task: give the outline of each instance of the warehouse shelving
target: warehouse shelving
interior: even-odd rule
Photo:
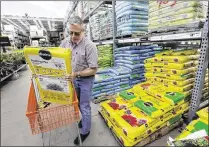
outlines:
[[[182,41],[186,41],[201,40],[202,38],[201,45],[201,49],[199,63],[197,75],[195,82],[195,87],[193,92],[189,115],[189,121],[191,121],[196,112],[199,107],[202,107],[208,104],[208,100],[205,101],[200,104],[201,96],[201,88],[203,84],[202,80],[205,76],[205,72],[207,67],[208,67],[208,21],[206,21],[203,29],[197,30],[193,30],[182,32],[175,32],[167,34],[150,34],[141,36],[124,38],[122,37],[117,37],[116,34],[116,26],[115,1],[112,1],[113,16],[113,38],[111,39],[103,40],[99,40],[95,41],[96,46],[97,45],[106,44],[113,44],[113,48],[116,48],[118,44],[129,43],[154,43],[159,42]],[[97,6],[86,15],[83,19],[84,23],[89,23],[89,18],[100,6],[106,2],[104,1],[100,1]]]

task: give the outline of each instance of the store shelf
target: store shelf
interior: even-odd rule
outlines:
[[[93,42],[97,45],[108,44],[113,44],[113,40],[105,40],[103,41],[99,41]]]
[[[197,31],[195,32],[179,33],[175,34],[161,35],[157,36],[153,36],[149,37],[149,40],[152,41],[162,41],[177,40],[192,40],[201,39],[201,35],[202,35],[201,31]]]
[[[175,34],[171,34],[155,36],[146,36],[134,38],[128,38],[116,39],[116,42],[120,44],[125,43],[132,43],[153,42],[171,41],[177,41],[194,40],[199,40],[201,39],[201,35],[202,35],[201,31],[197,31],[195,32],[181,33]],[[103,41],[94,42],[97,44],[113,44],[113,40],[105,40]]]
[[[21,66],[16,70],[12,73],[3,78],[2,77],[0,82],[4,81],[5,80],[11,76],[15,74],[17,74],[18,71],[26,67],[27,64],[25,64]]]

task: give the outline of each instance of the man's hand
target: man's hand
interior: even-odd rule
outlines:
[[[73,81],[76,77],[76,73],[74,72],[72,72],[71,75],[65,76],[65,80],[69,81]]]

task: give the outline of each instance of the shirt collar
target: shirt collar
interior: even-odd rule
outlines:
[[[75,46],[82,42],[83,42],[84,38],[84,36],[78,43],[74,43],[70,40],[72,39],[69,39],[70,44],[73,46]]]

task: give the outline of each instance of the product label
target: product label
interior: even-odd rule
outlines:
[[[46,90],[50,90],[62,92],[69,93],[69,83],[62,78],[48,77],[39,77],[38,79],[40,83],[42,89]]]
[[[51,57],[50,60],[47,60],[40,56],[36,55],[30,55],[28,56],[34,66],[40,66],[44,68],[48,68],[61,70],[65,70],[65,60],[63,58]],[[42,53],[41,55],[42,55],[46,55]],[[43,57],[47,58],[45,56]],[[49,59],[48,57],[47,59]]]

